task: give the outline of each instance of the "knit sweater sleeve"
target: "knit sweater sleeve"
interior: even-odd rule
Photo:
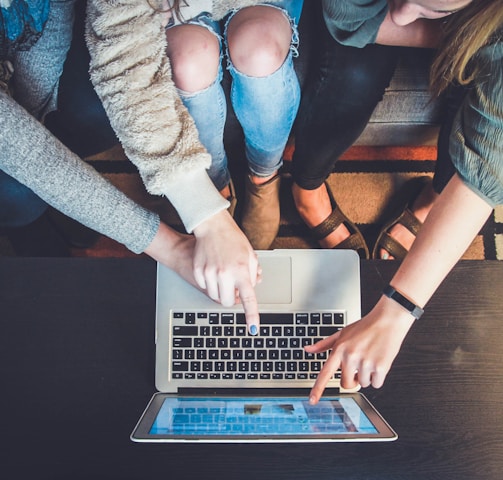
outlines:
[[[0,169],[32,190],[50,205],[87,226],[123,244],[135,253],[143,252],[152,241],[159,227],[159,217],[132,201],[110,183],[91,167],[64,146],[44,127],[10,97],[0,90],[0,123],[2,127],[0,138]]]
[[[92,81],[128,158],[136,165],[147,189],[151,194],[166,196],[178,212],[186,228],[190,232],[200,223],[229,205],[215,188],[206,171],[210,164],[210,157],[200,142],[195,124],[180,99],[173,81],[169,61],[166,55],[166,40],[161,13],[155,11],[146,0],[89,0],[87,10],[86,39],[91,56],[90,73]]]
[[[341,44],[361,48],[376,41],[378,31],[388,11],[388,7],[387,0],[323,0],[323,13],[326,25],[332,36]]]

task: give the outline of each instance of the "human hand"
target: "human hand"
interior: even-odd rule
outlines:
[[[259,325],[259,312],[254,288],[261,276],[261,271],[256,254],[246,238],[227,211],[223,210],[208,219],[194,229],[196,240],[194,260],[194,277],[200,288],[205,289],[209,297],[225,306],[231,306],[240,300],[243,306],[248,328],[251,334],[257,334]]]
[[[161,223],[157,232],[152,242],[144,251],[154,259],[174,271],[190,284],[199,289],[199,286],[195,279],[194,274],[193,262],[196,243],[195,239],[192,235],[182,234],[174,230],[163,223]]]
[[[413,322],[414,318],[398,305],[394,305],[389,300],[382,298],[371,312],[360,320],[348,326],[336,333],[312,345],[306,346],[305,350],[310,353],[320,353],[331,349],[332,351],[319,374],[310,394],[309,402],[315,405],[319,400],[327,384],[337,370],[341,369],[341,387],[348,389],[352,389],[358,386],[367,387],[371,385],[375,388],[380,388],[383,384],[387,375],[405,337]]]

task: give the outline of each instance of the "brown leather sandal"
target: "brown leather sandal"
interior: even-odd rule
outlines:
[[[400,224],[409,230],[416,237],[422,226],[422,222],[414,215],[411,209],[415,201],[424,188],[431,182],[431,178],[427,176],[421,176],[410,180],[403,186],[406,193],[406,198],[402,201],[398,210],[392,217],[383,227],[380,232],[373,249],[372,254],[372,259],[380,259],[380,249],[387,251],[396,260],[402,261],[409,251],[393,237],[388,233],[395,225]]]
[[[311,232],[314,238],[319,241],[327,236],[338,228],[342,223],[351,232],[349,237],[333,247],[335,249],[351,249],[356,251],[362,259],[369,259],[369,251],[364,238],[357,226],[343,213],[336,203],[329,184],[325,182],[326,189],[329,196],[332,207],[332,212],[325,220],[315,227],[311,228]]]

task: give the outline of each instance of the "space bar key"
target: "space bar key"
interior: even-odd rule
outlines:
[[[289,324],[294,325],[294,315],[291,313],[260,313],[260,325],[278,325]]]

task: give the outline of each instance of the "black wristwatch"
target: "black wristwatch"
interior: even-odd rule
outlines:
[[[416,320],[420,318],[424,312],[424,310],[409,300],[405,297],[393,287],[391,285],[387,285],[383,290],[383,294],[387,297],[392,299],[400,305],[412,315]]]

